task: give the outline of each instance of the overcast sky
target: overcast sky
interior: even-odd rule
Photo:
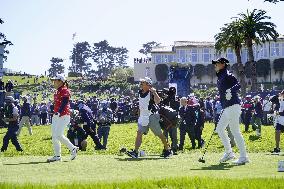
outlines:
[[[126,47],[129,51],[128,65],[133,66],[133,58],[144,56],[138,52],[144,43],[151,41],[155,41],[167,45],[172,45],[174,41],[180,40],[201,41],[214,41],[214,36],[224,24],[230,22],[231,17],[237,16],[238,13],[244,12],[248,9],[253,10],[254,8],[266,10],[268,15],[272,17],[271,21],[277,25],[277,30],[280,34],[284,34],[284,1],[277,4],[265,3],[261,0],[160,0],[0,0],[0,17],[6,22],[0,26],[0,31],[6,35],[8,39],[14,43],[14,46],[9,47],[10,52],[7,63],[3,65],[15,71],[27,72],[33,74],[43,74],[50,66],[50,59],[53,57],[60,57],[65,59],[64,64],[66,68],[72,64],[69,59],[74,41],[72,41],[72,33],[77,33],[75,40],[76,42],[87,41],[91,45],[95,42],[106,40],[113,46],[122,47]]]

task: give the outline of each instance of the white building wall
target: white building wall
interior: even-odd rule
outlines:
[[[263,45],[256,45],[254,48],[254,53],[255,61],[262,59],[270,59],[271,63],[271,82],[276,82],[274,81],[280,80],[280,74],[275,72],[273,68],[273,60],[280,58],[284,58],[284,39],[280,39],[276,42],[273,41],[267,42]],[[212,62],[204,62],[203,55],[203,47],[176,47],[174,52],[162,53],[152,53],[152,59],[153,65],[149,66],[151,71],[151,77],[156,80],[155,75],[155,70],[156,60],[155,56],[158,55],[166,56],[175,54],[175,62],[178,62],[178,59],[180,59],[179,54],[180,50],[185,50],[187,58],[190,52],[191,54],[192,49],[197,49],[198,54],[197,59],[198,57],[198,62],[193,62],[186,58],[186,63],[181,64],[190,64],[194,66],[197,64],[202,64],[206,66]],[[134,70],[135,80],[139,79],[139,77],[142,77],[145,72],[146,66],[144,65],[134,64]],[[211,53],[211,59],[215,59],[219,57],[226,57],[229,55],[230,49],[217,55],[214,47],[204,47],[210,49]],[[247,52],[247,48],[244,47],[242,50],[242,63],[245,64],[248,59]],[[212,79],[207,76],[203,76],[201,82],[202,83],[211,83]],[[235,54],[233,50],[231,50],[233,54],[233,62],[230,62],[231,67],[236,62],[236,58]],[[270,82],[270,75],[266,79],[266,80],[262,77],[258,78],[258,81],[263,81]],[[196,83],[200,83],[200,79],[199,81],[194,75],[192,79],[192,84]],[[214,79],[214,83],[216,83],[216,79]],[[246,80],[249,81],[249,79]]]

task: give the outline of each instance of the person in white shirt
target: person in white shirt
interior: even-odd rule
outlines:
[[[271,124],[268,119],[267,117],[268,113],[269,115],[272,108],[272,102],[269,101],[269,95],[267,95],[263,101],[263,123],[264,125],[268,125]]]

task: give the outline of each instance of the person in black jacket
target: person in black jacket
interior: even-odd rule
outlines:
[[[252,126],[253,130],[257,131],[256,132],[256,136],[260,137],[261,135],[261,129],[263,114],[263,107],[259,96],[255,96],[254,98],[253,113],[252,121],[250,122],[252,122]]]
[[[20,135],[22,127],[25,125],[27,125],[29,132],[30,135],[34,134],[32,133],[31,118],[31,107],[30,103],[27,102],[27,98],[28,97],[24,96],[22,97],[24,102],[22,106],[21,107],[21,120],[19,124],[19,129],[17,133],[18,137]]]
[[[180,124],[180,128],[179,126],[180,132],[180,137],[179,150],[183,150],[184,144],[185,136],[187,133],[189,137],[192,145],[192,149],[195,149],[196,145],[195,140],[195,135],[196,117],[195,111],[193,106],[189,106],[187,103],[187,99],[186,97],[182,97],[180,100],[180,104],[181,106],[179,110],[179,114],[181,119]]]
[[[8,129],[3,139],[3,144],[1,148],[1,152],[3,152],[7,150],[10,139],[12,143],[15,146],[17,151],[23,151],[23,150],[18,140],[17,136],[17,132],[19,128],[18,120],[19,118],[18,110],[16,106],[14,104],[15,99],[11,96],[7,96],[5,99],[6,104],[4,110],[4,118],[2,118],[4,122],[8,125]]]
[[[179,101],[176,100],[176,88],[174,87],[170,87],[168,93],[167,97],[163,100],[162,104],[168,106],[177,112],[179,111],[180,104]],[[168,135],[170,136],[171,140],[171,147],[174,155],[177,155],[177,127],[176,125],[166,130],[165,128],[164,133],[164,134],[168,140]]]
[[[6,94],[6,96],[12,96],[12,93],[14,86],[11,80],[9,79],[5,86]]]

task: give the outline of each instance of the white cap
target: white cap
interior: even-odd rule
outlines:
[[[107,102],[108,101],[105,100],[101,101],[101,104],[107,104]]]
[[[255,98],[253,99],[260,99],[261,97],[257,95],[253,97]]]
[[[66,78],[62,75],[56,75],[55,77],[50,80],[61,80],[63,82],[67,81],[66,80]]]
[[[195,97],[195,94],[194,93],[190,93],[189,97]]]
[[[140,82],[145,82],[151,85],[152,85],[152,79],[148,77],[144,77],[146,78],[140,78]]]

